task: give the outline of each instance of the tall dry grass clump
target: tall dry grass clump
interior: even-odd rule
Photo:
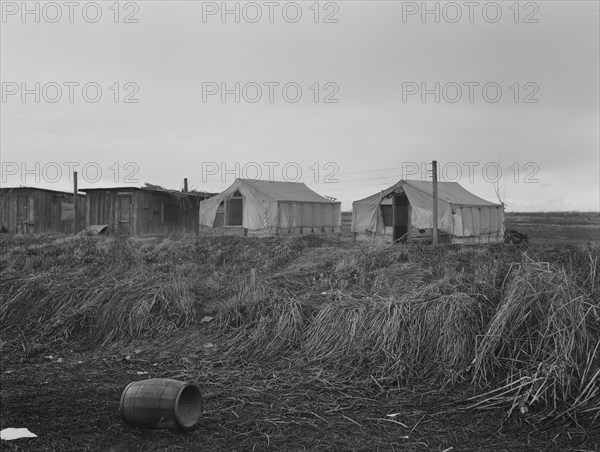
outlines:
[[[49,243],[26,247],[22,250],[14,250],[5,263],[0,284],[0,324],[3,337],[19,340],[25,343],[35,341],[47,344],[58,341],[89,346],[108,346],[143,337],[160,337],[178,328],[191,324],[197,316],[198,308],[195,292],[196,274],[176,270],[164,271],[163,266],[153,265],[135,240],[118,237],[76,237],[62,238]]]
[[[246,359],[268,360],[276,356],[285,354],[299,347],[300,341],[307,322],[310,316],[310,306],[295,297],[291,291],[273,286],[261,281],[257,283],[244,283],[235,294],[223,303],[219,310],[218,325],[229,337],[231,346],[228,356]]]
[[[482,388],[496,388],[477,398],[476,407],[508,406],[509,413],[516,411],[542,421],[569,419],[579,424],[600,425],[600,303],[595,286],[581,286],[574,275],[549,263],[527,260],[514,268],[506,285],[506,290],[494,314],[479,336],[473,372],[473,381]],[[595,271],[597,256],[590,255],[589,270]],[[595,282],[595,274],[586,280]]]
[[[466,253],[461,249],[436,251],[432,258],[441,258],[436,271],[437,279],[428,265],[427,254],[420,247],[416,255],[407,247],[379,247],[377,248],[340,251],[324,258],[314,267],[303,266],[294,276],[288,272],[264,275],[254,287],[247,285],[224,303],[220,312],[220,326],[226,333],[233,335],[229,355],[249,359],[277,359],[284,355],[288,358],[331,368],[343,378],[353,375],[370,375],[395,381],[417,379],[451,383],[465,378],[467,368],[474,358],[476,335],[480,333],[487,318],[490,302],[486,297],[471,293],[473,288],[467,275],[457,269]],[[487,257],[486,264],[486,286],[492,286],[498,278],[498,265]],[[298,283],[291,284],[291,278],[299,278]]]
[[[460,379],[467,365],[474,355],[474,338],[478,331],[476,326],[482,321],[478,314],[477,301],[462,292],[424,300],[407,297],[400,299],[355,299],[327,302],[316,314],[305,331],[302,342],[302,350],[311,362],[332,367],[345,374],[373,375],[377,378],[406,381],[414,378],[435,380],[445,382],[454,382]]]
[[[112,276],[102,275],[82,281],[78,276],[50,274],[29,278],[3,279],[1,286],[3,294],[0,309],[0,321],[4,337],[18,338],[24,341],[36,340],[45,342],[64,341],[90,345],[107,345],[144,337],[160,337],[176,329],[190,324],[196,318],[195,299],[182,277],[149,275],[140,274],[118,279]]]
[[[372,377],[384,382],[428,381],[446,384],[469,380],[484,394],[475,400],[475,407],[504,407],[510,412],[527,412],[530,420],[570,419],[589,426],[598,421],[600,363],[598,359],[600,322],[597,268],[599,249],[580,250],[574,255],[568,249],[559,266],[539,261],[553,251],[540,250],[532,256],[514,247],[474,248],[451,247],[439,249],[381,248],[340,253],[331,260],[326,259],[313,269],[318,273],[299,295],[299,284],[286,284],[292,291],[280,289],[276,284],[282,280],[275,275],[264,279],[254,289],[246,288],[227,302],[222,313],[222,329],[234,328],[229,356],[268,361],[284,357],[301,365],[315,365],[329,368],[342,379]],[[311,281],[310,275],[303,270],[302,281]],[[293,275],[286,274],[284,280],[289,282]]]
[[[0,303],[0,325],[4,339],[18,337],[23,341],[64,341],[106,346],[128,340],[146,337],[160,337],[194,322],[203,305],[228,299],[242,287],[248,271],[252,268],[267,272],[292,260],[308,246],[319,246],[323,241],[303,237],[282,239],[270,238],[264,240],[229,237],[207,239],[192,235],[167,237],[128,237],[116,235],[109,237],[61,237],[44,240],[33,236],[8,241],[11,249],[3,249]]]

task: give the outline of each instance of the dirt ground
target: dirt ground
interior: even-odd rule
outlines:
[[[168,353],[162,344],[138,344],[136,348],[101,354],[62,350],[39,349],[26,358],[16,350],[3,350],[1,381],[1,427],[26,427],[39,437],[8,442],[3,441],[2,448],[8,451],[57,450],[155,451],[348,450],[375,451],[428,450],[477,451],[599,450],[599,436],[588,437],[580,432],[565,430],[533,432],[531,427],[516,420],[506,421],[500,411],[482,412],[467,410],[463,401],[469,397],[468,389],[454,388],[450,391],[421,386],[401,387],[372,380],[349,386],[337,386],[328,380],[327,372],[317,368],[290,368],[286,361],[267,369],[249,364],[232,366],[221,361],[220,345],[196,329],[183,335],[195,336],[194,344],[185,346],[179,341],[179,353]],[[190,432],[140,430],[123,423],[118,409],[121,392],[129,382],[148,378],[172,378],[197,383],[203,393],[205,405],[204,414],[197,428]]]

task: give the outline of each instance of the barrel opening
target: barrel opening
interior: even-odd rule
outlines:
[[[176,405],[176,417],[179,425],[184,428],[191,428],[196,424],[203,411],[203,404],[201,392],[197,386],[193,385],[187,385],[182,389],[177,398]]]

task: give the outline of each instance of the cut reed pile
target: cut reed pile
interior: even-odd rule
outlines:
[[[447,384],[470,380],[482,395],[471,401],[474,408],[504,408],[512,415],[516,409],[534,423],[568,420],[589,427],[598,426],[600,405],[600,307],[597,270],[600,249],[592,247],[571,255],[568,265],[555,265],[537,261],[545,257],[542,251],[533,260],[527,253],[515,255],[514,248],[419,250],[413,254],[403,250],[377,249],[336,256],[332,262],[325,261],[316,270],[319,274],[301,295],[274,290],[278,278],[263,281],[260,289],[243,293],[226,304],[221,312],[223,329],[231,332],[230,357],[270,362],[284,358],[298,364],[329,368],[342,380],[372,376],[382,385],[416,380]]]
[[[231,336],[229,357],[267,361],[284,357],[295,360],[299,365],[321,366],[335,371],[341,379],[368,375],[383,381],[407,383],[411,379],[428,380],[445,383],[453,383],[466,378],[465,372],[475,356],[476,335],[482,330],[484,319],[482,303],[467,294],[459,292],[443,294],[437,285],[431,285],[424,291],[400,298],[351,298],[340,292],[318,296],[298,298],[289,293],[280,295],[277,291],[263,288],[245,292],[226,303],[221,310],[221,326],[227,334],[231,327],[235,328]]]
[[[479,323],[477,302],[467,294],[458,293],[429,300],[412,300],[408,298],[397,300],[350,300],[326,303],[305,331],[302,349],[311,361],[360,375],[369,374],[380,380],[385,379],[404,382],[413,379],[441,379],[446,382],[456,382],[474,354],[474,337]]]
[[[111,275],[102,275],[86,278],[84,282],[79,275],[71,276],[48,273],[24,280],[20,278],[3,278],[0,287],[3,294],[0,309],[0,321],[3,337],[17,338],[23,341],[34,340],[48,342],[60,341],[91,345],[110,345],[140,337],[163,336],[176,329],[190,324],[196,318],[195,299],[183,279],[175,277],[147,276],[142,273],[118,279]]]
[[[508,407],[509,415],[515,410],[537,421],[569,420],[581,425],[600,426],[600,301],[595,295],[597,289],[594,284],[597,258],[590,255],[589,266],[592,270],[586,287],[577,282],[581,275],[569,275],[566,270],[552,265],[528,260],[515,268],[508,281],[505,293],[494,314],[479,337],[472,379],[481,387],[494,389],[476,398],[473,406],[489,408],[499,405]]]
[[[467,293],[471,286],[466,275],[458,272],[456,258],[446,258],[445,266],[435,271],[444,277],[436,280],[431,268],[423,264],[425,253],[411,255],[406,248],[376,248],[331,253],[309,271],[294,274],[301,280],[294,284],[292,275],[285,271],[263,279],[254,287],[246,287],[223,304],[220,310],[221,328],[231,339],[229,356],[244,359],[276,359],[287,354],[289,359],[333,369],[343,378],[350,378],[354,375],[371,375],[378,379],[405,382],[414,378],[435,380],[447,384],[466,378],[465,370],[475,357],[475,336],[480,333],[490,310],[490,302],[486,297]],[[486,276],[493,285],[496,273],[488,269]],[[297,288],[303,284],[303,291],[281,290],[288,287]],[[463,250],[454,250],[455,254],[463,258]],[[488,257],[486,266],[493,266]]]
[[[310,316],[309,311],[311,307],[292,296],[278,298],[278,303],[265,302],[261,299],[251,304],[249,310],[244,302],[240,311],[230,303],[229,308],[225,307],[225,312],[233,313],[239,312],[247,318],[243,319],[229,317],[229,322],[237,323],[246,322],[249,327],[238,329],[232,337],[232,342],[236,345],[231,349],[229,356],[236,356],[245,360],[250,358],[265,361],[272,361],[274,357],[283,356],[287,353],[297,348],[300,343],[305,327],[305,323]],[[223,317],[227,319],[227,313]]]

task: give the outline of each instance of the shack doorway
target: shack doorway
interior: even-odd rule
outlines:
[[[129,193],[118,193],[117,200],[117,232],[124,234],[132,234],[132,195]]]
[[[25,234],[32,232],[31,217],[30,212],[29,197],[27,193],[17,193],[17,210],[16,214],[17,220],[17,232]]]

